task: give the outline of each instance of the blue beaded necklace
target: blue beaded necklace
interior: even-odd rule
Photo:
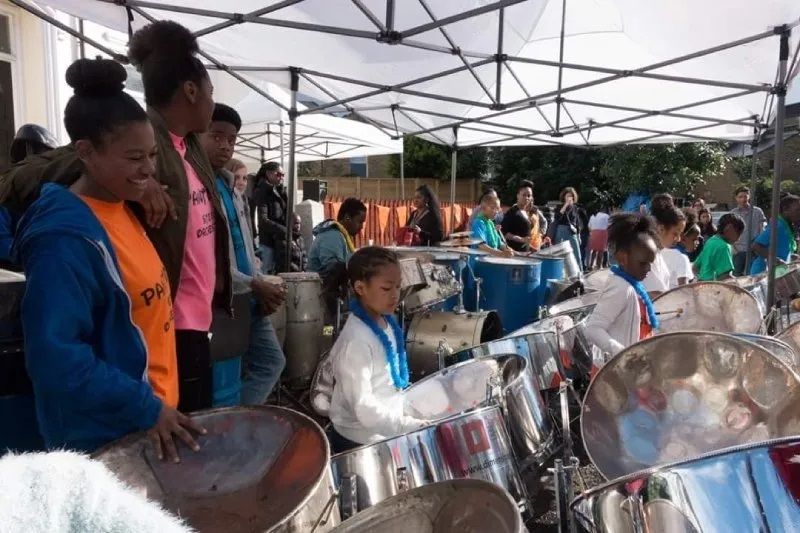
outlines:
[[[396,348],[392,344],[387,334],[366,311],[357,299],[353,298],[349,302],[349,311],[367,325],[372,332],[378,337],[384,349],[390,368],[390,373],[393,383],[397,389],[402,390],[409,386],[409,372],[403,332],[393,315],[382,315],[394,333]]]

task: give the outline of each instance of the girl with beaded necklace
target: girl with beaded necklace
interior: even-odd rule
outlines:
[[[399,302],[401,279],[401,271],[397,255],[392,251],[379,247],[367,247],[359,250],[350,258],[347,268],[350,285],[355,296],[349,303],[350,314],[331,351],[331,358],[335,383],[331,400],[330,415],[333,426],[331,441],[334,452],[338,453],[357,446],[378,441],[419,428],[427,422],[405,414],[402,392],[410,383],[403,332],[393,314]]]

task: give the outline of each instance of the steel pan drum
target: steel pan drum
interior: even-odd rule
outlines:
[[[501,321],[497,313],[492,311],[458,314],[450,312],[426,312],[415,314],[409,327],[406,343],[409,369],[413,380],[418,380],[425,376],[440,370],[436,351],[441,341],[446,343],[452,353],[493,340],[500,338],[503,333]]]
[[[421,288],[416,289],[403,299],[406,311],[411,313],[426,309],[434,305],[441,303],[458,294],[462,289],[462,285],[455,276],[453,271],[447,266],[431,262],[420,265],[426,284]]]
[[[416,383],[404,391],[405,412],[419,419],[437,420],[484,405],[498,404],[502,407],[514,450],[522,468],[535,463],[540,464],[550,455],[553,433],[544,403],[537,385],[529,370],[528,360],[518,355],[509,354],[492,356],[463,363],[447,368]]]
[[[592,312],[598,301],[602,292],[588,292],[581,296],[567,300],[549,307],[548,312],[549,316],[565,315],[569,315],[575,320],[580,320],[588,316]]]
[[[790,368],[797,373],[800,369],[800,359],[793,348],[787,343],[779,339],[774,337],[752,334],[741,334],[737,333],[732,335],[743,339],[758,345],[764,348],[778,358]]]
[[[635,473],[594,488],[575,499],[571,506],[573,514],[580,526],[591,532],[616,533],[655,532],[686,533],[717,532],[782,532],[797,531],[800,523],[800,507],[797,502],[800,467],[795,459],[800,455],[800,439],[792,437],[715,452],[696,459]]]
[[[542,378],[541,384],[543,389],[552,389],[557,388],[560,382],[566,377],[574,379],[578,375],[588,375],[592,367],[594,345],[586,338],[585,331],[587,317],[576,322],[569,314],[562,314],[548,317],[510,333],[507,338],[519,339],[524,338],[529,346],[536,348],[536,358],[539,362],[536,370]],[[550,344],[547,339],[538,338],[549,333],[557,335],[557,356],[552,360],[544,358],[553,351],[548,349],[542,344]]]
[[[800,322],[795,322],[775,336],[777,339],[783,341],[791,347],[797,356],[800,356]]]
[[[483,290],[481,294],[481,308],[496,310],[500,316],[506,331],[517,329],[539,317],[539,308],[545,303],[539,299],[542,261],[517,258],[490,257],[480,258],[477,262],[477,275],[483,279]]]
[[[441,420],[435,424],[411,432],[335,455],[331,459],[331,468],[340,493],[340,506],[343,519],[409,489],[447,480],[462,478],[480,479],[491,482],[506,489],[517,503],[525,502],[526,496],[516,466],[512,449],[500,408],[496,406],[487,406]]]
[[[600,269],[585,274],[584,279],[584,286],[587,291],[602,291],[605,287],[609,279],[612,274],[610,269]]]
[[[683,332],[652,337],[623,350],[602,367],[588,388],[582,409],[581,430],[586,451],[601,474],[610,479],[661,464],[684,460],[727,447],[797,434],[800,430],[800,378],[782,362],[760,346],[726,334],[706,332]]]
[[[700,282],[678,287],[663,294],[654,300],[655,311],[661,314],[658,333],[695,330],[735,333],[759,333],[762,322],[762,315],[755,298],[745,290],[733,284],[714,282]]]
[[[732,282],[752,294],[758,304],[762,315],[766,315],[767,278],[765,274],[758,274],[760,275],[738,277],[733,279]]]
[[[441,482],[413,489],[388,499],[344,522],[332,531],[336,533],[466,533],[471,532],[520,533],[524,531],[522,521],[515,502],[506,491],[496,485],[480,480],[460,479]]]
[[[286,323],[287,319],[285,302],[281,305],[269,316],[269,318],[274,328],[280,344],[283,347],[285,343],[286,333]],[[271,283],[282,286],[286,286],[283,280],[280,276],[266,275],[261,278]]]
[[[209,431],[196,439],[201,449],[195,453],[180,444],[181,463],[159,461],[147,435],[140,433],[126,437],[98,451],[93,457],[101,461],[123,481],[178,515],[199,531],[251,532],[256,531],[301,533],[310,531],[319,523],[315,531],[328,531],[340,521],[329,464],[330,452],[328,442],[321,428],[311,419],[297,412],[274,406],[253,406],[211,410],[197,413],[193,418]]]
[[[286,364],[284,376],[292,384],[302,387],[309,385],[315,371],[322,351],[325,306],[322,297],[322,283],[319,274],[311,272],[280,273],[287,287],[286,305],[286,337],[285,342]]]
[[[573,252],[571,243],[567,240],[562,242],[539,250],[536,255],[540,258],[544,256],[564,258],[564,273],[566,278],[576,278],[582,276],[583,271]]]
[[[776,298],[788,302],[794,296],[800,292],[800,266],[795,265],[789,266],[784,266],[780,265],[776,267],[775,290]]]

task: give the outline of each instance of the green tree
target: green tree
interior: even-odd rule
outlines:
[[[433,177],[442,180],[450,179],[451,167],[451,148],[433,143],[417,137],[406,137],[404,141],[404,154],[405,176],[411,178]],[[487,149],[483,148],[458,149],[457,158],[457,178],[475,178],[480,179],[485,176],[488,166]],[[389,174],[399,179],[400,173],[400,156],[396,154],[390,157],[389,166]]]
[[[593,209],[603,204],[619,205],[631,193],[652,194],[658,192],[668,192],[678,197],[689,194],[706,176],[720,171],[725,161],[724,145],[717,143],[686,143],[658,145],[627,145],[593,148],[571,147],[514,147],[494,148],[490,157],[494,172],[494,183],[505,202],[513,201],[516,185],[522,178],[534,181],[536,201],[541,204],[558,199],[558,193],[564,186],[572,186],[578,190],[582,203]]]

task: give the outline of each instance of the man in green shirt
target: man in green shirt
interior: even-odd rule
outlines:
[[[738,240],[744,230],[745,224],[742,218],[735,214],[729,213],[722,216],[718,224],[717,234],[711,237],[704,245],[701,253],[693,265],[699,281],[716,281],[733,277],[734,267],[733,254],[731,246]]]

